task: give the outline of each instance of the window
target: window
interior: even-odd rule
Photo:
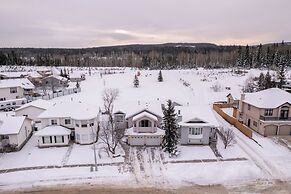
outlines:
[[[17,87],[13,87],[11,88],[10,89],[10,93],[12,94],[13,93],[17,93]]]
[[[67,125],[71,124],[71,120],[69,119],[65,119],[65,124]]]
[[[116,115],[115,118],[116,122],[123,122],[124,120],[124,116],[122,115]]]
[[[189,134],[192,135],[201,135],[202,133],[202,128],[189,128]]]
[[[90,123],[89,127],[90,125],[90,127],[94,126],[94,123]]]
[[[79,141],[80,141],[80,135],[78,134],[76,134],[76,140]]]
[[[35,121],[36,125],[38,123],[41,123],[41,121]]]
[[[27,116],[29,115],[25,114],[22,116],[29,117]]]
[[[178,115],[182,114],[181,113],[181,110],[178,110]]]
[[[272,116],[273,114],[273,109],[265,109],[265,111],[264,115],[267,116]]]
[[[252,105],[248,104],[248,110],[251,110],[251,106]]]
[[[139,123],[139,127],[151,127],[151,122],[148,120],[141,120]]]
[[[257,127],[257,122],[255,121],[253,121],[253,126]]]
[[[74,124],[77,126],[75,127],[79,127],[79,124],[78,123]]]
[[[58,143],[64,143],[64,136],[55,136],[55,142]]]
[[[0,98],[0,101],[5,101],[7,99],[4,97],[2,98]]]
[[[42,137],[43,143],[43,144],[47,144],[52,143],[52,138],[49,136],[45,136],[47,137]]]
[[[87,124],[82,124],[81,127],[83,128],[87,127]]]
[[[55,119],[51,120],[51,125],[57,125],[57,121],[58,120]]]
[[[288,106],[284,106],[281,108],[280,115],[280,119],[287,119],[289,115],[289,107]]]

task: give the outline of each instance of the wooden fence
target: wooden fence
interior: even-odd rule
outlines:
[[[252,138],[252,130],[243,124],[238,121],[237,119],[231,116],[230,116],[221,110],[221,108],[230,108],[229,104],[213,104],[213,109],[222,117],[228,122],[233,125],[237,128],[245,135],[250,138]]]

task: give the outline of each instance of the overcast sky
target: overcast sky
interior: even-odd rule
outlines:
[[[140,43],[188,42],[209,42],[219,44],[251,44],[283,41],[289,41],[291,37],[291,0],[0,0],[0,47],[91,47],[95,46]]]

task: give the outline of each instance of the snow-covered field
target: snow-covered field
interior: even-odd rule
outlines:
[[[290,150],[278,144],[274,143],[272,139],[261,137],[255,133],[254,137],[263,147],[242,135],[239,131],[235,130],[236,142],[225,150],[220,139],[218,139],[218,150],[223,158],[217,158],[208,146],[178,146],[181,153],[177,158],[170,158],[158,149],[150,149],[130,148],[130,164],[126,164],[123,157],[111,158],[97,146],[98,164],[113,164],[108,166],[101,166],[97,172],[90,172],[90,167],[66,167],[69,165],[94,164],[92,145],[80,145],[74,144],[70,147],[52,148],[46,148],[40,149],[36,147],[35,139],[31,138],[21,151],[14,153],[0,154],[0,170],[28,167],[43,166],[58,166],[59,168],[19,171],[0,174],[0,188],[16,188],[43,184],[96,182],[101,184],[110,182],[111,184],[126,183],[131,185],[163,185],[176,186],[192,184],[231,184],[254,181],[258,179],[278,179],[291,180],[291,155]],[[165,102],[168,98],[185,106],[208,107],[215,101],[225,101],[228,93],[239,97],[244,82],[250,76],[258,76],[261,71],[257,70],[251,70],[245,75],[234,75],[229,69],[211,70],[175,70],[163,71],[164,82],[157,82],[158,71],[142,70],[139,78],[140,88],[133,88],[133,81],[135,70],[126,69],[124,73],[103,75],[102,78],[98,71],[93,71],[91,76],[87,75],[86,80],[80,83],[83,92],[53,99],[52,102],[81,101],[95,106],[97,111],[102,105],[102,91],[106,88],[119,88],[119,96],[114,107],[130,113],[148,106],[156,107],[155,104]],[[228,123],[214,113],[220,125],[230,127]],[[213,85],[219,86],[218,92],[212,89]],[[190,83],[185,87],[184,82]],[[161,114],[161,110],[157,110],[159,114]],[[199,109],[193,111],[199,112]]]

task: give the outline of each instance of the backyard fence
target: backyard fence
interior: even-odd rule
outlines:
[[[35,97],[27,96],[27,99],[30,101],[38,100],[39,99],[48,100],[58,97],[72,94],[81,92],[81,88],[71,88],[69,89],[64,89],[61,91],[50,94],[49,94],[42,96]]]
[[[222,117],[228,122],[233,125],[237,128],[245,135],[250,138],[252,138],[252,130],[243,124],[238,121],[239,120],[235,118],[231,116],[230,116],[221,110],[221,108],[228,108],[232,107],[228,104],[213,104],[213,109]],[[235,110],[234,112],[236,112]]]

